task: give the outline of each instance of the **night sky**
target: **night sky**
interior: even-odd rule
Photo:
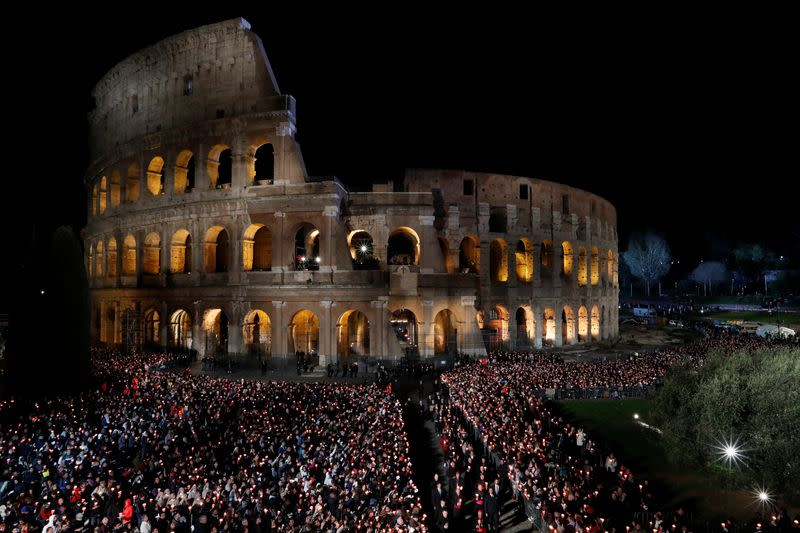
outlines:
[[[281,91],[297,97],[298,137],[310,175],[335,175],[354,190],[401,175],[405,167],[461,168],[553,179],[598,193],[617,205],[622,250],[632,230],[649,227],[665,235],[675,255],[691,265],[713,253],[711,240],[759,240],[785,254],[800,240],[796,196],[787,189],[797,180],[796,139],[796,57],[792,57],[789,33],[744,13],[741,20],[628,13],[610,14],[613,24],[587,13],[579,19],[528,15],[511,11],[434,14],[423,11],[385,13],[304,8],[297,12],[218,9],[208,15],[198,5],[178,15],[151,12],[107,13],[107,22],[69,22],[57,12],[31,20],[27,30],[41,38],[51,53],[43,55],[23,46],[6,67],[14,94],[9,110],[24,119],[19,175],[4,202],[4,217],[10,216],[9,205],[27,206],[22,221],[15,217],[13,238],[23,243],[34,223],[43,232],[65,223],[83,227],[86,210],[82,180],[88,161],[86,116],[92,87],[106,71],[135,51],[177,32],[241,15],[262,38]],[[31,209],[26,199],[32,185],[42,203]],[[15,262],[3,260],[3,278]]]

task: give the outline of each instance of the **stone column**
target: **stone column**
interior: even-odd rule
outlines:
[[[235,190],[242,190],[247,186],[251,185],[247,172],[248,148],[240,137],[232,143],[231,150],[232,163],[231,188]]]
[[[119,300],[114,302],[115,317],[114,330],[114,344],[122,344],[122,329],[121,304]]]
[[[282,301],[272,301],[274,312],[272,331],[272,351],[273,355],[284,355],[288,354],[288,344],[287,339],[288,325],[285,321],[283,315],[283,308],[285,307],[286,303]]]
[[[235,354],[239,354],[243,353],[242,344],[242,336],[243,318],[240,304],[238,302],[234,302],[231,306],[231,312],[228,324],[228,353]]]
[[[421,227],[420,244],[420,253],[419,264],[421,273],[434,273],[437,267],[435,258],[438,254],[433,253],[435,249],[438,250],[438,243],[433,224],[436,217],[432,216],[420,215],[419,218]]]
[[[536,349],[540,349],[542,346],[542,341],[544,329],[545,325],[543,315],[543,309],[539,307],[532,306],[532,311],[534,314],[534,335],[533,344]]]
[[[385,343],[386,330],[387,326],[386,311],[386,300],[377,299],[370,302],[370,305],[373,310],[373,319],[370,325],[370,343],[369,347],[370,351],[370,356],[382,358],[386,356],[387,351],[387,347]]]
[[[191,348],[197,350],[199,356],[201,357],[206,355],[205,350],[206,346],[205,339],[201,339],[202,327],[202,314],[200,306],[201,302],[199,301],[194,304],[193,312],[192,331],[192,339]]]
[[[195,145],[195,149],[193,155],[195,167],[195,190],[201,192],[207,191],[210,187],[210,179],[207,168],[208,148],[204,143],[201,142]]]
[[[274,213],[275,221],[274,231],[272,228],[272,249],[273,253],[272,270],[275,271],[285,272],[287,269],[287,263],[284,251],[284,240],[285,242],[284,227],[286,213],[278,211]]]
[[[423,312],[422,321],[418,324],[419,328],[418,334],[419,352],[422,357],[432,357],[434,354],[434,334],[435,330],[434,325],[433,308],[434,300],[423,300]]]
[[[321,246],[321,260],[320,271],[329,272],[336,269],[335,260],[335,254],[333,250],[335,223],[339,214],[337,205],[324,206],[323,214],[324,218],[324,225]]]
[[[332,307],[336,304],[330,300],[323,300],[319,302],[324,310],[320,319],[320,335],[319,358],[321,366],[325,366],[328,362],[333,360],[333,357],[336,353],[336,342],[335,337],[337,328],[332,318]]]
[[[460,351],[473,355],[481,354],[485,354],[485,350],[482,340],[480,331],[477,326],[476,317],[476,310],[474,306],[477,299],[475,296],[462,296],[461,301],[464,319],[462,338],[462,344],[458,346]]]
[[[563,346],[562,331],[562,318],[563,306],[559,307],[557,305],[554,309],[554,318],[555,332],[554,345],[558,347]]]
[[[161,346],[165,349],[167,348],[169,339],[168,338],[170,317],[168,314],[168,309],[166,301],[162,301],[160,305],[159,314],[160,314],[159,327],[159,339]],[[193,339],[195,338],[193,330]]]
[[[163,194],[167,197],[172,198],[175,194],[174,187],[175,189],[175,164],[177,156],[176,152],[174,148],[170,148],[164,156],[165,161],[162,170],[163,188]]]

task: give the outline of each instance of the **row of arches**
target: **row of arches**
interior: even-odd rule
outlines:
[[[149,160],[143,177],[141,162],[132,162],[122,170],[114,169],[109,176],[103,175],[93,183],[91,194],[91,215],[104,214],[109,207],[114,207],[123,203],[136,203],[141,199],[142,187],[149,196],[157,196],[166,192],[165,169],[167,164],[163,155],[155,155]],[[248,184],[268,182],[274,178],[274,150],[272,144],[262,139],[249,146],[245,160],[246,180]],[[209,149],[205,162],[205,174],[210,188],[225,188],[232,183],[233,161],[231,147],[226,144],[216,144]],[[177,153],[174,162],[172,180],[172,188],[175,195],[190,192],[196,187],[197,159],[193,151],[188,149],[183,149]]]
[[[256,223],[248,226],[243,233],[241,241],[241,267],[243,271],[268,271],[272,269],[273,255],[273,235],[265,224]],[[562,276],[571,280],[577,263],[577,282],[579,286],[599,285],[601,277],[601,254],[597,247],[585,248],[580,246],[575,260],[571,243],[565,240],[562,244]],[[202,270],[206,272],[226,272],[230,269],[232,242],[227,229],[221,225],[214,225],[207,229],[202,242],[203,256]],[[291,262],[295,270],[317,270],[322,262],[320,254],[320,232],[312,223],[303,222],[294,231],[293,248]],[[419,265],[421,247],[419,236],[412,228],[400,227],[389,234],[386,250],[386,262],[390,265]],[[347,242],[354,269],[378,269],[383,266],[371,235],[363,230],[355,230],[348,233]],[[90,277],[117,276],[117,240],[112,236],[105,244],[102,240],[88,246],[88,271]],[[175,274],[191,272],[201,265],[192,265],[192,235],[183,227],[175,232],[169,242],[169,272]],[[528,238],[517,240],[514,255],[516,281],[529,284],[534,278],[534,246]],[[498,238],[490,243],[490,278],[492,282],[504,283],[509,280],[509,262],[508,245],[504,239]],[[475,236],[466,236],[459,246],[459,268],[462,273],[480,274],[480,243]],[[142,258],[142,273],[157,274],[161,272],[161,236],[155,231],[145,236]],[[122,275],[136,274],[136,240],[131,234],[124,238],[123,250]],[[539,265],[543,279],[551,275],[554,261],[552,242],[545,240],[539,246]],[[618,259],[611,249],[606,252],[606,282],[618,284]],[[450,256],[447,241],[440,238],[438,242],[446,262]],[[446,265],[447,271],[453,272],[452,265]]]
[[[605,306],[592,305],[590,309],[583,305],[578,308],[577,319],[571,306],[565,304],[561,311],[561,343],[565,345],[574,342],[600,341],[602,324],[608,322],[610,314]],[[496,305],[486,312],[478,310],[477,319],[478,325],[482,333],[487,349],[495,349],[509,346],[512,342],[509,331],[510,312],[503,305]],[[530,305],[519,306],[515,313],[516,337],[513,341],[517,347],[534,345],[537,319]],[[552,346],[556,344],[556,309],[546,307],[541,314],[541,340],[543,346]]]

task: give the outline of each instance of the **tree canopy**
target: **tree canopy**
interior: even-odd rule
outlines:
[[[800,424],[800,348],[784,346],[726,353],[722,351],[710,353],[704,365],[695,371],[676,367],[666,375],[664,385],[654,397],[654,423],[663,430],[664,443],[670,457],[678,463],[696,467],[715,465],[722,466],[719,447],[736,440],[743,451],[743,462],[733,469],[742,489],[757,485],[764,486],[796,502],[800,499],[800,441],[796,434]]]
[[[669,271],[671,263],[671,257],[668,245],[664,239],[652,232],[633,234],[630,239],[628,249],[623,254],[623,258],[633,276],[643,281],[646,287],[646,292],[649,297],[651,284],[657,281]]]

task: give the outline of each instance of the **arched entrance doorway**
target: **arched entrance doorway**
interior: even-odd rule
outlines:
[[[456,353],[458,349],[457,344],[457,332],[455,316],[449,309],[443,309],[437,313],[434,323],[434,354],[436,355]]]
[[[413,312],[407,309],[400,309],[393,312],[390,320],[390,324],[400,344],[406,356],[418,355],[418,329],[416,317]]]
[[[318,317],[310,310],[305,309],[295,313],[290,322],[289,327],[289,347],[290,351],[295,353],[300,352],[307,354],[317,354],[319,347],[319,331],[320,323]]]
[[[169,342],[170,346],[177,348],[189,349],[192,344],[192,323],[191,316],[185,310],[179,309],[173,313],[170,319],[169,332]]]
[[[206,336],[205,355],[220,355],[227,354],[228,348],[228,319],[224,312],[220,309],[211,309],[205,312],[203,326]]]
[[[369,322],[365,314],[356,310],[349,310],[342,314],[337,323],[337,354],[340,360],[345,362],[351,358],[370,354],[369,345],[370,341],[369,332]]]
[[[271,321],[269,317],[263,310],[258,309],[252,311],[246,316],[242,331],[245,347],[248,353],[262,357],[269,357],[271,354]]]
[[[517,348],[530,348],[533,344],[535,333],[535,321],[533,312],[529,306],[520,306],[515,313],[517,332],[516,344]]]
[[[565,345],[570,344],[575,337],[575,324],[573,310],[568,306],[564,306],[562,313],[562,344]]]
[[[144,331],[144,343],[151,346],[159,344],[160,338],[160,315],[155,309],[151,309],[145,312]]]
[[[542,318],[543,318],[543,345],[549,346],[553,346],[555,342],[555,334],[556,330],[555,323],[555,311],[551,307],[544,310]]]
[[[489,310],[488,315],[489,342],[487,348],[490,350],[507,349],[509,340],[509,313],[502,305],[497,305]]]
[[[415,232],[409,228],[400,228],[393,231],[389,236],[387,250],[387,260],[390,265],[414,265],[418,264],[419,258],[419,239]]]

